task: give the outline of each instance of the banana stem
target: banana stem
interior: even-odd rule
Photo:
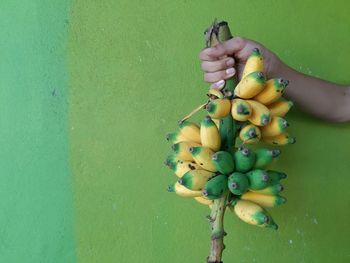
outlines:
[[[194,110],[178,122],[181,123],[193,116],[193,115],[205,107],[208,103],[209,102],[207,102],[203,104],[194,109]]]

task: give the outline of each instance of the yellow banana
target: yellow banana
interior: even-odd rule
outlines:
[[[250,190],[256,193],[267,195],[275,195],[283,191],[284,189],[283,185],[279,183],[278,183],[269,186],[263,189],[259,190]]]
[[[190,140],[183,136],[180,132],[181,131],[176,131],[178,132],[172,132],[167,134],[166,136],[166,140],[171,143],[174,144],[185,141],[190,141]]]
[[[269,137],[263,137],[263,141],[270,144],[277,145],[281,145],[294,144],[296,141],[297,140],[293,137],[289,136],[289,134],[285,132],[278,135]]]
[[[201,147],[197,146],[199,147],[191,147],[190,150],[191,153],[193,158],[197,164],[201,166],[204,169],[213,172],[217,172],[217,168],[215,166],[213,162],[212,157],[215,152],[208,147]]]
[[[218,129],[220,128],[220,119],[216,119],[212,118],[212,120],[215,124]]]
[[[244,144],[245,143],[249,144],[258,142],[261,138],[261,133],[258,127],[252,124],[248,124],[242,128],[239,135]]]
[[[270,111],[271,116],[278,116],[283,117],[286,115],[293,105],[293,102],[291,101],[280,100],[268,105],[268,108]]]
[[[275,136],[284,132],[289,125],[287,121],[281,117],[272,117],[270,123],[265,126],[261,127],[260,129],[262,137],[264,137]]]
[[[242,201],[243,200],[250,201],[259,205],[265,208],[270,208],[275,207],[279,205],[283,204],[287,201],[286,200],[284,197],[277,195],[267,195],[249,191],[245,193],[241,196]]]
[[[263,73],[261,72],[252,72],[246,76],[240,81],[236,87],[234,92],[236,96],[237,96],[244,99],[248,99],[252,98],[264,90],[266,80]]]
[[[253,72],[259,71],[263,72],[264,70],[264,63],[263,58],[258,48],[255,48],[252,52],[248,58],[245,66],[244,69],[242,77],[243,78],[247,75]]]
[[[225,98],[221,99],[216,99],[209,102],[205,107],[206,111],[207,109],[208,114],[211,118],[215,118],[218,119],[222,118],[226,116],[230,113],[231,107],[231,101],[228,99]]]
[[[173,144],[172,147],[174,154],[177,159],[188,161],[192,161],[194,160],[190,151],[190,148],[193,147],[200,146],[200,144],[192,142],[178,142],[180,143]]]
[[[203,169],[200,166],[193,161],[186,161],[174,159],[172,159],[172,156],[169,156],[164,163],[167,166],[172,170],[174,171],[175,175],[179,176],[177,177],[182,177],[185,173],[191,170],[199,169]]]
[[[224,98],[224,94],[222,92],[217,89],[210,88],[207,94],[207,95],[210,100],[220,99]]]
[[[269,214],[260,206],[252,202],[244,200],[238,200],[234,208],[230,207],[232,211],[232,208],[236,214],[240,219],[249,224],[259,226],[268,227],[272,228],[277,229],[277,225],[273,222],[273,220]]]
[[[188,189],[182,185],[178,182],[174,183],[176,184],[172,184],[168,186],[168,192],[175,192],[177,195],[185,197],[197,197],[202,196],[202,191],[193,191]]]
[[[278,78],[280,79],[271,79],[266,82],[266,86],[265,87],[260,93],[256,95],[253,99],[263,104],[267,105],[272,103],[278,100],[282,95],[289,82],[289,81]]]
[[[204,170],[191,170],[186,173],[180,178],[178,182],[182,185],[191,190],[203,190],[204,186],[206,185],[207,181],[215,175],[215,173]]]
[[[242,122],[248,120],[248,119],[251,115],[252,111],[252,109],[249,103],[244,100],[240,99],[234,99],[233,98],[232,103],[231,113],[234,120],[240,121]]]
[[[180,131],[181,136],[182,136],[188,139],[188,141],[197,142],[195,143],[200,143],[200,129],[198,125],[192,122],[186,120],[179,123]]]
[[[213,200],[206,199],[205,197],[200,196],[198,197],[194,197],[195,200],[200,203],[204,205],[208,205],[209,206],[213,204]]]
[[[271,116],[270,115],[269,109],[264,105],[256,101],[252,100],[247,100],[247,101],[250,105],[252,109],[252,113],[248,120],[253,124],[257,126],[263,126],[267,125],[270,121]]]
[[[200,137],[202,146],[211,148],[213,151],[217,151],[220,149],[221,143],[221,139],[218,128],[209,116],[208,116],[203,120],[201,121],[200,126]]]

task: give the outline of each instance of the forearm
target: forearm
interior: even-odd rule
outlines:
[[[272,73],[272,77],[277,77],[281,76],[291,82],[284,93],[285,97],[290,99],[296,103],[302,110],[311,114],[321,119],[334,122],[345,122],[350,121],[350,88],[303,74],[291,68],[282,62],[276,64],[276,68]]]

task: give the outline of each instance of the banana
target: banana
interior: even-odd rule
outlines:
[[[248,58],[245,66],[243,71],[242,78],[253,72],[259,71],[263,72],[264,70],[264,63],[263,58],[258,48],[254,48],[252,52]]]
[[[256,170],[252,170],[246,173],[249,183],[249,189],[256,190],[260,190],[267,187],[269,183],[269,177],[267,172],[263,170],[259,169],[254,169]]]
[[[173,160],[172,157],[168,157],[164,163],[167,166],[172,170],[173,170],[175,174],[179,177],[181,177],[188,171],[197,169],[198,170],[202,169],[201,166],[200,166],[193,161],[191,163],[191,161]]]
[[[216,167],[217,171],[221,173],[222,174],[228,174],[233,172],[234,168],[234,161],[232,156],[229,152],[223,151],[218,151],[220,152],[216,152],[212,157],[213,162],[215,167]]]
[[[228,187],[231,192],[236,195],[241,195],[247,191],[249,186],[249,182],[247,177],[245,174],[238,172],[233,172],[228,178]]]
[[[244,173],[250,170],[251,170],[254,165],[256,158],[255,153],[247,148],[245,147],[240,147],[234,154],[233,156],[235,165],[235,171],[236,171]]]
[[[166,136],[166,140],[169,142],[173,144],[180,143],[178,142],[191,141],[185,137],[178,131],[179,132],[172,132],[167,134]]]
[[[270,121],[271,116],[269,110],[266,106],[259,102],[254,100],[247,100],[247,101],[250,105],[252,109],[252,111],[251,115],[248,120],[253,124],[257,126],[263,126],[267,125]]]
[[[262,194],[271,195],[275,195],[283,191],[284,189],[284,188],[282,184],[278,183],[278,184],[271,185],[263,189],[259,190],[254,190],[250,189],[251,191]]]
[[[208,114],[211,118],[215,118],[218,119],[222,118],[226,116],[230,113],[231,107],[231,101],[228,99],[224,98],[222,99],[218,99],[210,101],[205,107],[206,111],[207,109]]]
[[[280,134],[275,136],[267,137],[262,138],[263,141],[270,144],[284,146],[282,145],[293,144],[297,141],[296,140],[294,137],[289,137],[291,136],[287,133],[282,133]]]
[[[267,105],[272,103],[278,100],[282,95],[285,89],[289,83],[289,81],[280,78],[278,79],[271,79],[266,82],[266,87],[260,93],[256,95],[253,99],[263,104]]]
[[[280,100],[268,105],[268,108],[270,111],[271,116],[277,116],[284,117],[289,111],[293,106],[295,104],[291,101]]]
[[[221,139],[218,128],[217,128],[215,124],[209,116],[208,115],[205,119],[201,121],[200,126],[200,137],[202,146],[211,148],[213,151],[217,151],[220,149],[221,143]]]
[[[250,201],[259,205],[263,207],[264,208],[270,208],[275,207],[282,204],[286,203],[286,198],[283,197],[278,195],[266,195],[254,192],[248,191],[241,196],[241,200],[243,200]]]
[[[225,175],[221,175],[221,174],[210,179],[206,184],[204,189],[203,194],[206,198],[211,200],[220,198],[226,191],[227,189],[227,178]]]
[[[215,173],[204,170],[193,170],[186,172],[178,181],[180,184],[191,190],[202,190],[209,179],[213,177]]]
[[[261,134],[260,129],[256,126],[252,124],[248,124],[242,128],[239,135],[243,143],[250,144],[258,142],[261,138]]]
[[[211,100],[220,99],[224,98],[224,94],[219,90],[218,89],[210,88],[207,94],[208,98]]]
[[[234,92],[236,96],[244,99],[248,99],[252,98],[257,95],[264,90],[266,81],[264,74],[261,72],[252,72],[244,77],[238,84],[236,87]]]
[[[220,129],[220,119],[216,119],[212,118],[212,120],[215,124],[218,129]]]
[[[256,159],[255,163],[253,167],[255,169],[264,169],[272,162],[274,158],[276,158],[280,155],[281,151],[279,149],[275,149],[271,150],[264,148],[259,149],[255,150]]]
[[[217,170],[212,160],[212,157],[214,153],[215,152],[210,149],[211,148],[198,146],[199,147],[192,147],[189,149],[195,162],[199,165],[204,169],[213,172],[217,172]]]
[[[269,177],[269,185],[274,185],[279,183],[281,179],[285,179],[287,177],[287,173],[286,175],[285,173],[272,170],[268,170],[266,171]]]
[[[287,121],[283,118],[281,117],[272,117],[270,123],[265,126],[261,127],[260,129],[262,137],[266,137],[275,136],[284,132],[289,125]]]
[[[181,183],[176,182],[176,183],[169,185],[167,190],[169,191],[167,192],[175,192],[177,195],[185,197],[197,197],[202,196],[202,192],[200,191],[193,191],[188,189],[180,184]]]
[[[179,159],[187,161],[192,161],[194,160],[190,151],[190,148],[200,146],[200,144],[192,142],[178,142],[180,143],[173,144],[172,147],[174,154],[177,159]]]
[[[224,150],[230,152],[234,149],[233,148],[235,141],[234,142],[236,128],[236,124],[233,120],[233,119],[231,115],[228,115],[221,119],[220,120],[220,126],[219,131],[221,139],[222,150]]]
[[[258,226],[271,228],[275,229],[279,228],[278,227],[274,222],[271,216],[260,206],[252,202],[245,200],[238,200],[235,205],[234,207],[230,207],[230,209],[234,211],[239,218],[243,221],[249,224]]]
[[[186,121],[179,122],[180,132],[181,136],[185,137],[189,141],[195,142],[197,143],[201,143],[200,136],[200,129],[198,125],[192,122],[185,120]]]
[[[212,206],[211,205],[213,204],[213,200],[210,200],[204,197],[200,196],[198,197],[194,197],[195,200],[200,203],[204,205]]]
[[[234,120],[240,121],[242,122],[248,120],[251,115],[252,111],[252,109],[249,103],[244,100],[236,98],[237,99],[233,99],[232,102],[231,114]]]

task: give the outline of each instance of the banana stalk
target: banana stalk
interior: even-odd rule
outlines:
[[[221,198],[215,199],[211,208],[211,212],[210,216],[208,216],[211,227],[211,245],[210,254],[207,259],[207,263],[222,263],[222,254],[225,247],[223,238],[226,234],[224,230],[224,216],[227,204],[230,194],[224,194]],[[206,30],[205,35],[206,47],[212,47],[233,37],[232,36],[229,28],[227,22],[223,21],[218,22],[216,19],[211,26]],[[234,125],[230,130],[230,134],[226,134],[227,138],[222,138],[221,150],[233,150],[235,143],[237,128],[236,121],[232,119],[231,115],[228,117],[221,119],[221,121],[228,121]],[[235,75],[234,77],[226,81],[225,87],[222,90],[224,94],[234,94],[234,90],[238,82],[237,78]],[[229,97],[229,95],[225,95]]]

